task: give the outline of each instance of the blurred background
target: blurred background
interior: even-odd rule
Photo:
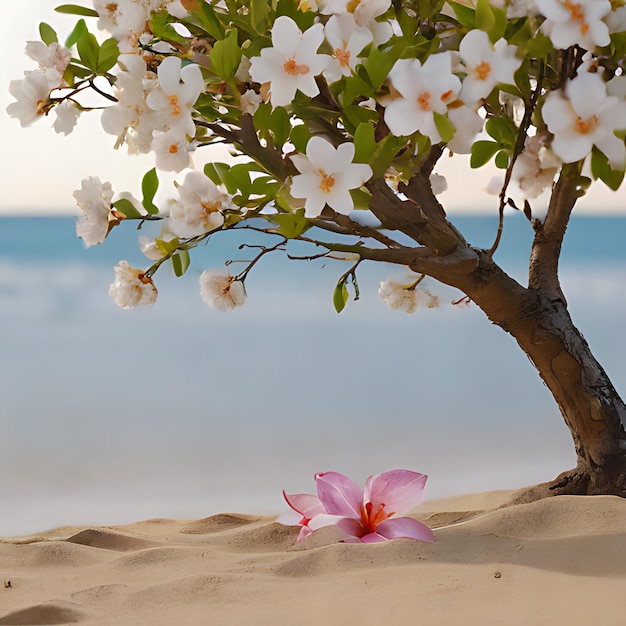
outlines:
[[[159,302],[151,309],[122,311],[107,296],[113,265],[121,259],[146,268],[132,223],[115,229],[104,245],[86,250],[75,234],[72,191],[90,174],[112,182],[115,190],[139,193],[140,178],[153,162],[111,150],[114,139],[100,131],[98,115],[85,116],[70,137],[57,136],[46,118],[27,130],[6,115],[9,82],[34,65],[21,52],[26,40],[37,38],[37,22],[48,21],[68,33],[73,19],[53,14],[56,2],[11,3],[0,26],[5,63],[0,68],[0,136],[2,140],[0,215],[0,535],[25,534],[64,524],[115,524],[153,517],[196,518],[224,511],[277,514],[285,510],[280,491],[311,492],[314,472],[335,470],[363,482],[368,475],[399,467],[429,474],[426,498],[526,485],[550,479],[575,463],[571,438],[549,393],[511,337],[492,325],[476,307],[451,306],[460,294],[431,282],[427,288],[441,297],[442,307],[409,315],[391,310],[377,296],[379,280],[404,274],[397,268],[369,264],[359,271],[361,297],[338,316],[332,306],[333,285],[348,266],[339,262],[290,262],[279,256],[264,259],[247,280],[248,303],[229,315],[211,310],[199,299],[197,278],[203,269],[222,266],[226,259],[246,259],[252,256],[226,234],[197,252],[187,276],[177,280],[166,270],[158,272]],[[563,282],[572,315],[621,394],[626,393],[623,322],[626,309],[623,197],[598,187],[583,200],[567,234],[562,265]],[[442,168],[451,188],[441,197],[456,224],[473,245],[490,247],[497,228],[497,200],[481,192],[493,173],[468,171],[462,159],[454,158]],[[522,282],[533,230],[522,215],[508,215],[497,261]]]

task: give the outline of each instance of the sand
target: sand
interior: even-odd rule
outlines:
[[[502,508],[511,492],[491,492],[425,503],[412,513],[435,529],[437,542],[430,544],[401,539],[374,545],[327,543],[332,539],[321,531],[296,546],[296,530],[278,524],[271,518],[226,513],[195,521],[155,519],[129,525],[94,528],[63,527],[39,535],[0,539],[0,625],[49,625],[53,624],[183,626],[207,625],[262,626],[424,625],[573,626],[581,625],[622,626],[626,623],[626,500],[615,497],[560,497]]]

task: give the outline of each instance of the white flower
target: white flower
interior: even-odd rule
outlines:
[[[240,103],[240,108],[242,113],[246,113],[250,115],[254,115],[262,101],[261,96],[251,89],[249,89],[241,96]]]
[[[409,313],[415,312],[419,306],[423,306],[427,308],[435,308],[439,306],[439,298],[433,295],[427,290],[415,286],[415,281],[410,281],[405,284],[400,283],[391,279],[385,281],[381,281],[378,292],[383,301],[391,308]]]
[[[179,126],[192,138],[195,134],[195,127],[191,114],[192,108],[204,87],[204,82],[201,71],[198,65],[192,63],[183,67],[181,59],[177,57],[168,57],[162,61],[157,70],[158,80],[158,87],[148,94],[146,100],[148,107],[158,113],[158,126],[162,126],[164,130]]]
[[[158,115],[147,107],[146,96],[157,84],[156,75],[148,71],[146,63],[139,55],[124,55],[118,57],[118,65],[121,70],[117,75],[114,90],[114,96],[119,100],[116,104],[105,109],[102,114],[101,121],[104,131],[119,138],[116,147],[125,141],[129,144],[129,151],[148,152],[152,141],[152,134]]]
[[[58,87],[63,84],[63,75],[71,59],[71,53],[68,49],[56,42],[47,45],[39,41],[29,41],[26,46],[26,54],[38,63],[40,68],[44,73],[48,81],[50,89]]]
[[[542,116],[549,130],[554,136],[551,147],[554,153],[565,163],[571,163],[579,160],[588,155],[594,144],[604,153],[614,168],[623,170],[626,165],[626,150],[623,140],[615,136],[614,131],[626,129],[626,102],[615,96],[607,95],[607,86],[598,74],[585,72],[568,81],[565,87],[565,96],[555,91],[548,94],[542,110]]]
[[[138,40],[139,36],[144,32],[146,23],[149,18],[149,8],[142,3],[135,0],[116,0],[114,3],[107,0],[94,0],[93,4],[94,8],[100,16],[97,24],[99,29],[107,31],[120,41],[127,39],[131,34]]]
[[[325,139],[313,136],[306,145],[306,156],[297,154],[290,157],[300,174],[293,177],[291,187],[292,197],[305,199],[305,216],[308,218],[319,217],[326,204],[339,213],[347,215],[354,209],[354,203],[349,190],[359,188],[373,175],[370,165],[352,163],[354,155],[354,145],[350,143],[343,143],[336,148]]]
[[[391,0],[327,0],[321,12],[326,15],[351,13],[353,15],[357,24],[361,26],[367,26],[391,7]]]
[[[24,79],[11,81],[9,85],[9,91],[12,96],[16,98],[16,102],[9,104],[6,108],[7,113],[12,117],[19,119],[22,127],[26,127],[30,126],[44,115],[46,106],[49,102],[49,86],[48,81],[43,71],[38,70],[26,73]]]
[[[448,118],[456,130],[452,140],[447,143],[447,147],[452,153],[459,154],[467,154],[471,153],[472,146],[477,135],[482,131],[484,124],[484,119],[473,109],[467,106],[451,108],[448,112]]]
[[[286,16],[280,16],[275,21],[271,32],[273,47],[264,48],[259,56],[251,59],[250,74],[253,81],[260,83],[270,83],[270,98],[273,106],[284,106],[292,103],[297,90],[312,98],[320,93],[315,79],[326,67],[330,59],[327,55],[316,54],[324,38],[322,24],[318,23],[302,33],[293,19]]]
[[[520,65],[522,61],[516,57],[517,46],[507,45],[506,40],[501,39],[492,45],[486,32],[479,30],[471,30],[465,36],[459,46],[459,52],[467,73],[462,86],[460,97],[466,104],[471,105],[488,96],[497,83],[514,83],[513,75]]]
[[[74,191],[73,196],[82,211],[77,220],[76,227],[77,236],[83,239],[86,247],[102,243],[108,234],[110,227],[109,223],[111,216],[111,203],[113,192],[110,182],[102,183],[98,177],[90,177],[81,181],[81,189]]]
[[[56,119],[53,125],[54,130],[58,133],[63,133],[67,135],[71,133],[76,124],[81,111],[69,100],[65,100],[55,107]]]
[[[246,294],[244,284],[240,281],[235,279],[226,272],[218,270],[205,270],[200,276],[199,280],[201,297],[206,304],[212,308],[226,312],[244,304],[246,298]]]
[[[367,28],[358,26],[350,12],[339,15],[333,15],[326,24],[324,30],[326,39],[333,49],[333,54],[328,66],[323,73],[329,83],[335,82],[343,76],[350,76],[360,62],[358,55],[365,47],[373,41],[372,32]]]
[[[607,46],[610,42],[608,26],[601,20],[611,11],[611,4],[609,0],[536,0],[537,9],[547,18],[541,29],[549,36],[554,46],[560,49],[566,49],[576,44],[587,50],[592,50],[597,46]]]
[[[224,193],[206,176],[202,172],[192,171],[186,174],[183,184],[178,186],[179,200],[170,200],[170,214],[168,227],[172,233],[185,238],[197,236],[221,227],[224,221],[223,211],[232,207],[230,196]]]
[[[540,134],[526,138],[523,152],[518,157],[513,167],[512,176],[517,182],[525,197],[529,199],[535,198],[552,185],[561,163],[551,150],[545,147],[546,138]]]
[[[123,308],[131,308],[143,305],[151,305],[155,303],[157,298],[158,293],[151,278],[145,275],[143,270],[132,268],[127,261],[122,260],[114,267],[115,279],[111,284],[109,290],[109,294],[113,299],[117,305]]]
[[[191,165],[191,152],[194,148],[193,144],[187,141],[187,137],[184,131],[175,127],[167,132],[155,134],[151,146],[152,151],[156,154],[156,166],[159,170],[168,171],[180,172]]]
[[[402,59],[396,62],[389,75],[392,84],[401,96],[394,99],[386,106],[384,119],[391,132],[397,136],[408,136],[418,131],[429,138],[433,144],[442,140],[434,122],[434,113],[446,114],[448,104],[456,100],[461,87],[461,82],[451,71],[451,57],[449,52],[431,55],[423,65],[416,59]]]

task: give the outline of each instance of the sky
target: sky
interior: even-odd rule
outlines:
[[[0,159],[0,215],[18,215],[64,213],[76,213],[72,191],[80,187],[80,181],[89,176],[98,176],[104,181],[111,181],[115,192],[128,191],[139,195],[141,177],[154,165],[150,155],[128,156],[124,148],[113,150],[115,138],[102,132],[98,113],[83,115],[73,133],[68,136],[56,134],[52,128],[53,118],[39,120],[30,128],[22,129],[18,121],[10,118],[4,110],[13,99],[8,90],[9,81],[23,77],[23,72],[34,68],[35,64],[23,52],[26,41],[39,39],[38,25],[41,20],[52,25],[63,39],[70,31],[76,18],[55,13],[54,7],[60,5],[62,0],[29,0],[29,2],[12,2],[3,9],[3,18],[0,22],[0,44],[4,61],[0,66],[0,137],[3,148]],[[488,168],[470,171],[466,157],[442,158],[437,170],[448,179],[448,190],[440,196],[441,202],[450,213],[493,213],[497,211],[497,198],[483,192],[494,172]],[[623,200],[623,192],[612,192],[598,182],[589,194],[580,201],[577,212],[584,213],[617,215],[626,213],[626,204]],[[210,160],[211,156],[204,154],[198,160]]]

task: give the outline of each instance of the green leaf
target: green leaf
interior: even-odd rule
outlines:
[[[242,53],[241,48],[238,42],[238,32],[236,28],[232,28],[225,39],[216,42],[211,50],[209,55],[216,73],[223,79],[227,81],[232,80],[237,69],[241,61]]]
[[[594,146],[591,155],[591,171],[594,179],[599,179],[615,192],[620,187],[624,177],[624,172],[612,168],[606,156],[599,149]]]
[[[274,143],[277,147],[281,147],[287,140],[291,131],[290,117],[285,108],[279,106],[274,109],[269,117],[269,121],[268,128],[272,131],[274,138]]]
[[[223,39],[225,35],[224,28],[219,20],[215,11],[211,5],[206,2],[202,1],[198,2],[199,10],[196,14],[197,14],[202,26],[214,39],[219,40]]]
[[[375,126],[371,123],[361,123],[357,128],[355,132],[353,141],[355,149],[354,162],[369,163],[370,160],[377,147],[375,136]]]
[[[175,42],[180,44],[186,46],[188,42],[184,37],[180,35],[170,23],[172,18],[166,10],[162,10],[158,12],[152,13],[150,20],[150,28],[155,38]]]
[[[233,165],[229,172],[229,176],[236,185],[238,189],[245,198],[249,196],[251,188],[250,169],[251,164],[247,163]]]
[[[65,47],[70,48],[82,37],[88,32],[86,24],[84,20],[80,19],[76,24],[74,28],[71,32],[67,38],[65,42]]]
[[[145,174],[142,180],[142,204],[148,213],[148,214],[153,215],[158,213],[158,207],[155,206],[153,202],[154,198],[159,186],[159,182],[155,167]]]
[[[251,0],[248,4],[250,11],[250,18],[252,27],[256,33],[262,36],[266,34],[268,25],[268,19],[270,4],[267,0]]]
[[[292,128],[290,136],[290,141],[295,147],[297,151],[303,154],[306,152],[306,146],[308,142],[311,137],[311,132],[305,124],[300,124],[293,127]]]
[[[77,42],[77,47],[80,58],[84,65],[94,72],[98,72],[98,66],[99,52],[100,48],[96,38],[93,34],[86,32],[80,38]]]
[[[391,69],[399,57],[401,52],[399,49],[395,49],[382,51],[375,47],[373,47],[369,55],[363,62],[365,68],[374,89],[379,89],[387,78]]]
[[[183,276],[189,266],[190,262],[190,256],[188,250],[180,250],[171,257],[173,269],[176,276],[179,277]]]
[[[508,23],[506,9],[498,8],[494,6],[490,6],[490,9],[494,17],[494,22],[492,27],[487,31],[491,42],[494,43],[504,36]]]
[[[447,115],[436,112],[433,112],[435,125],[440,136],[442,141],[446,143],[450,141],[453,137],[456,132],[455,128],[449,120]]]
[[[56,7],[55,11],[60,13],[77,15],[89,17],[99,17],[98,12],[93,9],[71,4],[64,4]]]
[[[499,145],[497,142],[481,140],[473,143],[471,151],[470,166],[472,168],[479,168],[486,164],[494,155],[499,149]]]
[[[489,135],[499,143],[511,148],[515,145],[517,138],[517,129],[513,121],[507,117],[490,117],[485,124],[485,129]]]
[[[387,134],[377,145],[376,150],[368,162],[372,168],[375,177],[382,176],[389,166],[397,154],[406,144],[406,139],[397,137],[391,134]]]
[[[305,209],[301,208],[293,212],[279,213],[271,216],[270,219],[279,226],[278,230],[280,234],[289,239],[294,239],[298,237],[308,230],[311,226],[310,222],[304,217]]]
[[[226,164],[217,162],[207,163],[204,167],[204,172],[214,184],[219,185],[223,185],[223,176],[227,174],[230,168],[230,166]]]
[[[164,240],[159,238],[155,238],[155,242],[160,252],[164,255],[170,255],[174,253],[178,248],[180,244],[180,240],[176,237],[170,240]]]
[[[113,38],[109,38],[103,42],[103,43],[100,47],[98,57],[98,72],[103,74],[109,71],[116,63],[120,53],[117,40]]]
[[[477,0],[476,7],[476,27],[488,33],[495,26],[496,19],[488,0]]]
[[[344,276],[337,284],[334,290],[333,295],[333,304],[335,309],[337,313],[341,313],[345,307],[347,303],[349,296],[348,290],[346,284],[347,280],[347,276]]]
[[[509,152],[505,150],[500,150],[496,156],[494,161],[496,166],[500,169],[507,169],[509,162]]]
[[[471,30],[476,28],[476,14],[475,10],[466,6],[452,1],[448,2],[453,9],[457,19],[465,28]]]
[[[126,198],[122,198],[112,203],[113,207],[127,218],[143,218],[142,214],[137,210],[130,200]]]
[[[361,188],[350,190],[350,194],[352,199],[354,203],[354,208],[357,210],[364,210],[369,209],[370,202],[372,198],[372,195],[367,189]]]
[[[541,59],[547,57],[549,53],[554,50],[551,40],[541,32],[537,32],[521,46],[524,52],[526,57]]]
[[[39,25],[39,31],[42,42],[49,46],[52,43],[58,42],[58,37],[56,32],[49,24],[42,22]]]

